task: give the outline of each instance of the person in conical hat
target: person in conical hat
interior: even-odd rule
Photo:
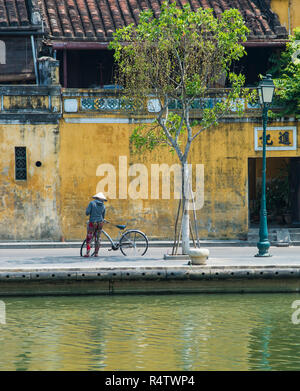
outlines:
[[[89,220],[87,228],[87,233],[86,242],[87,252],[85,257],[90,257],[90,251],[91,247],[90,245],[93,237],[95,234],[95,251],[94,256],[97,257],[99,253],[101,232],[103,227],[105,215],[105,208],[104,201],[108,201],[107,200],[103,193],[101,191],[93,196],[92,195],[93,201],[91,201],[86,209],[86,215],[89,216]]]

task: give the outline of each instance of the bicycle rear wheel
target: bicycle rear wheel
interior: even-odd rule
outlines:
[[[84,256],[85,255],[87,251],[86,246],[86,239],[85,239],[82,244],[80,250],[80,256]],[[95,238],[94,236],[91,242],[90,256],[93,256],[95,252]]]
[[[143,232],[136,230],[131,230],[126,232],[122,235],[122,236],[120,240],[120,249],[124,256],[143,256],[146,252],[148,248],[148,240],[146,236]]]

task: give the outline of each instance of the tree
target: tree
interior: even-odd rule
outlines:
[[[138,25],[130,25],[117,30],[109,47],[115,50],[114,57],[118,66],[117,83],[124,87],[123,92],[132,106],[138,108],[147,96],[153,97],[159,104],[155,122],[150,126],[137,126],[131,137],[131,141],[137,151],[151,150],[159,145],[164,145],[175,151],[181,164],[182,210],[182,250],[185,255],[189,248],[189,219],[188,204],[189,188],[188,157],[192,142],[205,130],[217,124],[219,119],[229,111],[233,104],[240,114],[243,109],[243,103],[239,98],[249,98],[248,91],[243,90],[244,76],[230,72],[232,62],[242,57],[246,53],[241,42],[245,41],[248,30],[238,10],[234,9],[227,10],[216,18],[212,9],[199,8],[196,12],[192,12],[188,4],[181,8],[176,6],[176,2],[166,2],[162,4],[160,16],[156,19],[150,9],[140,13]],[[205,98],[209,97],[211,87],[223,77],[228,77],[231,87],[227,94],[214,101],[213,107],[207,107]],[[201,106],[201,119],[197,121],[191,119],[191,110],[197,99]],[[172,100],[177,102],[177,111],[170,111],[169,105]]]
[[[272,117],[295,116],[296,118],[300,118],[300,29],[299,27],[293,30],[294,35],[291,35],[286,46],[286,50],[281,53],[279,59],[277,55],[270,58],[274,65],[270,72],[273,76],[274,83],[276,87],[275,92],[275,98],[274,103],[279,109],[272,113]]]

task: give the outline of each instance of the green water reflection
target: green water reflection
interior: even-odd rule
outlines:
[[[228,295],[173,295],[151,296],[98,296],[64,297],[2,298],[6,306],[6,324],[0,324],[0,370],[300,370],[300,326],[292,323],[291,316],[294,311],[291,307],[292,301],[300,299],[298,294],[274,294]]]

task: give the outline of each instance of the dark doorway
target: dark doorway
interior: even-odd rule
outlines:
[[[296,225],[300,225],[300,158],[286,158],[282,157],[274,158],[267,158],[266,187],[266,196],[268,219],[268,223],[272,226],[281,226],[292,227]],[[249,218],[250,226],[257,226],[259,222],[261,191],[262,163],[262,158],[248,158],[248,187],[249,209]]]
[[[112,85],[114,82],[114,68],[113,51],[107,50],[57,50],[57,58],[60,62],[60,80],[62,85],[67,88],[103,88],[104,85]]]
[[[275,58],[279,57],[282,49],[277,48],[257,47],[249,48],[249,46],[246,50],[246,55],[237,61],[234,62],[231,68],[236,74],[242,73],[245,77],[245,86],[251,86],[255,85],[260,81],[259,74],[266,74],[273,64],[270,60],[271,56],[276,56]]]
[[[299,226],[300,228],[300,158],[292,158],[291,161],[291,169],[290,176],[291,190],[290,188],[291,194],[291,204],[292,222],[294,226]]]

